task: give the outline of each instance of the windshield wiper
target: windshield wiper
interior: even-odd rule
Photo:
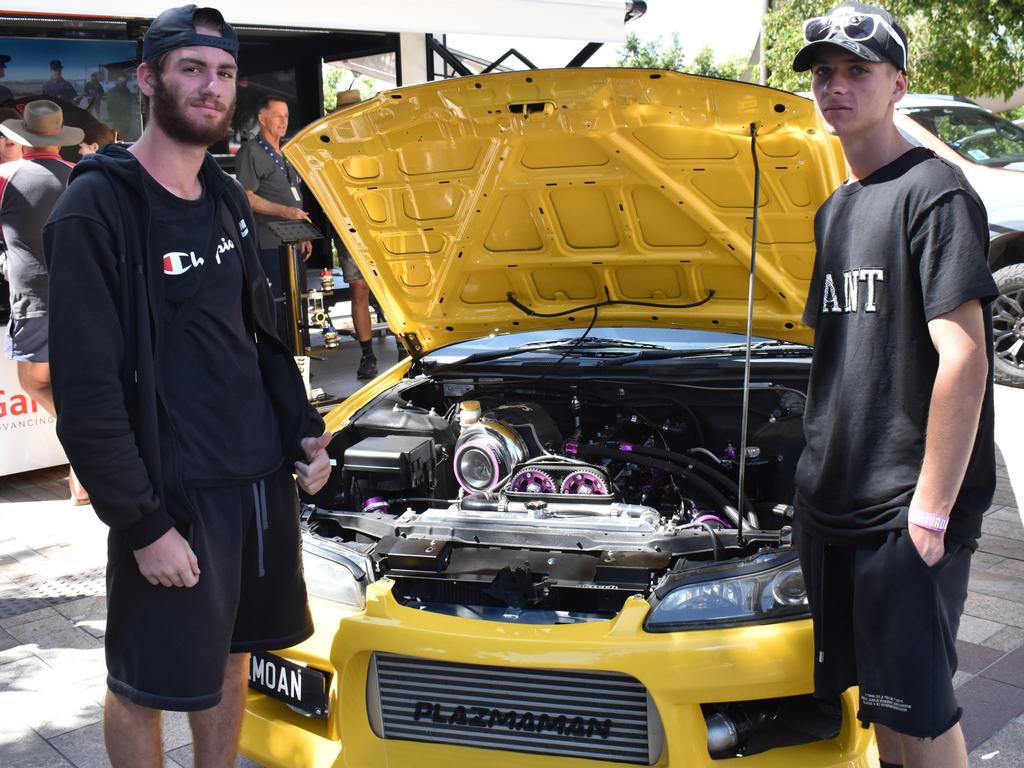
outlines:
[[[515,348],[480,352],[446,363],[432,363],[431,370],[437,371],[453,366],[498,360],[522,354],[544,352],[561,352],[569,349],[575,354],[576,350],[593,351],[601,349],[622,348],[641,350],[645,352],[669,352],[670,350],[662,345],[622,339],[568,337],[551,341],[541,341],[525,344]],[[625,356],[632,357],[634,353],[625,353]]]
[[[595,349],[599,348],[620,347],[634,349],[669,350],[665,345],[626,339],[611,339],[599,337],[568,337],[545,343],[543,348],[559,348],[563,349],[567,347],[586,348]]]
[[[733,358],[745,355],[746,344],[735,344],[697,349],[660,350],[643,350],[616,358],[603,361],[603,365],[612,366],[624,365],[639,361],[646,361],[703,357],[704,358]],[[791,342],[767,340],[751,344],[751,354],[760,357],[777,355],[782,356],[806,356],[810,354],[810,348],[804,345]]]

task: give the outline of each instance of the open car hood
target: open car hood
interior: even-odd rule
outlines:
[[[813,217],[819,205],[841,180],[843,165],[837,146],[820,128],[812,101],[766,87],[664,71],[580,68],[464,77],[394,90],[310,124],[284,150],[323,207],[382,306],[391,326],[417,355],[456,341],[502,332],[588,326],[597,308],[596,326],[667,325],[741,332],[745,329],[752,244],[755,167],[751,149],[753,125],[761,180],[758,207],[753,331],[756,335],[808,342],[812,332],[800,322],[813,260]]]

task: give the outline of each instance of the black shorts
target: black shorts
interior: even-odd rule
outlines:
[[[190,588],[153,586],[141,576],[126,535],[112,530],[108,539],[106,655],[109,690],[143,706],[164,710],[197,711],[215,706],[220,700],[228,654],[286,648],[308,638],[313,630],[302,573],[298,501],[290,469],[287,465],[263,481],[239,486],[193,489],[188,492],[198,513],[191,529],[182,531],[190,540],[201,571],[197,585]],[[265,505],[258,504],[253,491],[265,488]],[[258,510],[264,506],[267,514],[261,527]]]
[[[961,719],[951,682],[957,667],[955,640],[967,594],[971,548],[947,541],[945,555],[931,568],[922,560],[906,528],[877,537],[872,543],[849,546],[826,544],[804,533],[795,536],[814,620],[815,648],[814,680],[817,697],[834,697],[851,686],[860,685],[859,719],[865,723],[877,723],[901,734],[922,738],[936,738]]]
[[[5,351],[7,358],[19,362],[48,363],[48,317],[33,317],[24,319],[11,318],[8,323],[8,331],[5,341]]]

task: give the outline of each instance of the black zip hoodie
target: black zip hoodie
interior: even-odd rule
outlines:
[[[164,401],[160,366],[161,324],[158,317],[163,276],[161,256],[149,253],[150,208],[139,162],[123,147],[113,144],[78,163],[44,230],[44,250],[50,277],[49,347],[51,378],[57,413],[57,435],[102,522],[125,533],[134,550],[150,544],[176,524],[187,524],[193,511],[181,483],[180,464],[173,451],[175,427]],[[248,323],[254,331],[262,377],[279,422],[282,450],[288,463],[304,459],[300,439],[323,433],[323,421],[306,400],[304,387],[290,351],[275,337],[273,300],[257,255],[253,217],[242,189],[207,154],[200,172],[206,192],[216,201],[218,217],[240,245]]]

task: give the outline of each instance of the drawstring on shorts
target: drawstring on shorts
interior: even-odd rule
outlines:
[[[265,481],[262,479],[252,484],[255,512],[258,549],[258,576],[262,578],[265,574],[264,557],[264,532],[269,529],[269,518],[267,508]]]

